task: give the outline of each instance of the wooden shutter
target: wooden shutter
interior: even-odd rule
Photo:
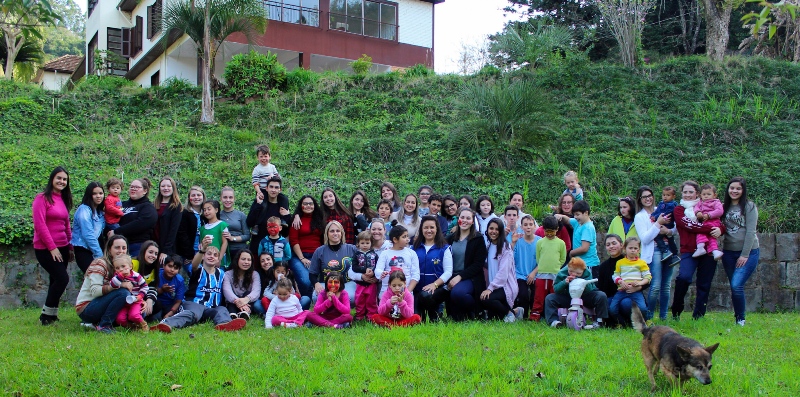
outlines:
[[[142,50],[143,36],[144,33],[143,30],[144,21],[143,23],[143,17],[137,15],[136,20],[136,26],[134,27],[135,31],[134,37],[131,38],[131,41],[134,45],[131,52],[131,56],[138,54]]]
[[[121,56],[126,57],[131,57],[131,29],[127,28],[121,28]]]
[[[151,39],[153,37],[154,29],[154,25],[153,27],[154,22],[153,7],[148,5],[147,10],[147,16],[148,20],[147,27],[147,39]]]

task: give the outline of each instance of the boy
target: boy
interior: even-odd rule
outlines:
[[[670,229],[675,228],[675,223],[672,217],[673,212],[677,205],[675,201],[676,192],[675,188],[671,186],[667,186],[662,191],[662,198],[651,215],[651,220],[654,222],[660,215],[669,216],[671,220],[664,226]],[[658,235],[655,239],[655,243],[661,255],[662,262],[669,260],[669,266],[675,266],[680,263],[680,259],[673,235],[666,236],[662,235]]]
[[[543,224],[545,232],[545,238],[538,240],[536,244],[536,253],[537,265],[534,284],[534,297],[533,304],[530,315],[530,320],[535,321],[539,321],[542,313],[544,312],[544,304],[547,295],[554,292],[554,281],[559,270],[566,260],[566,244],[562,240],[557,238],[556,235],[559,225],[557,219],[553,216],[549,216],[544,219]]]
[[[571,304],[571,298],[569,292],[569,283],[578,277],[587,280],[592,279],[591,273],[587,268],[585,263],[580,257],[573,257],[567,265],[559,271],[556,278],[554,287],[555,293],[548,295],[545,301],[546,318],[551,327],[559,327],[563,325],[558,318],[558,308],[568,308]],[[608,317],[608,303],[607,298],[604,292],[598,290],[595,284],[591,283],[586,285],[583,293],[581,297],[584,305],[588,308],[594,308],[596,316],[594,324],[586,325],[583,329],[594,329],[602,327],[603,319]]]
[[[367,230],[357,234],[357,245],[358,251],[353,255],[352,264],[348,272],[348,277],[356,282],[356,291],[355,304],[356,312],[355,319],[360,320],[368,318],[377,313],[378,289],[377,279],[375,278],[374,270],[376,266],[378,258],[377,253],[371,248],[372,242],[371,231]],[[370,282],[363,280],[361,276],[365,276],[374,281]]]
[[[578,257],[582,259],[590,270],[593,277],[597,276],[598,269],[597,267],[600,263],[596,248],[596,230],[593,223],[590,218],[590,208],[587,202],[583,200],[578,200],[573,207],[573,214],[574,218],[569,218],[564,215],[554,215],[560,219],[564,218],[568,219],[573,229],[572,244],[572,249],[569,253],[569,257]]]
[[[179,273],[181,269],[181,259],[168,256],[165,260],[163,268],[159,270],[158,279],[161,285],[157,287],[158,299],[162,307],[161,312],[155,317],[159,320],[168,318],[178,313],[182,302],[184,298],[186,289],[183,278]]]
[[[514,234],[508,235],[514,250],[514,257],[516,276],[519,291],[514,306],[521,307],[525,309],[524,317],[528,318],[530,315],[531,301],[531,288],[533,287],[537,273],[537,263],[536,256],[537,242],[542,238],[535,235],[535,222],[532,216],[526,215],[521,219],[523,233],[520,239],[520,234]]]
[[[517,234],[521,235],[523,231],[519,222],[520,217],[519,214],[519,208],[513,205],[509,205],[504,208],[503,219],[504,223],[507,234]]]
[[[256,194],[259,200],[263,200],[267,193],[266,191],[268,180],[274,176],[280,176],[275,166],[270,163],[271,157],[270,148],[266,145],[257,146],[257,154],[259,162],[254,168],[252,174],[252,184],[255,188]]]
[[[267,219],[267,236],[259,243],[258,253],[259,257],[262,253],[266,252],[272,255],[274,264],[284,262],[288,263],[292,259],[291,247],[287,239],[279,234],[282,230],[281,223],[281,218],[273,216]]]
[[[440,229],[444,234],[448,227],[448,220],[443,216],[440,213],[443,203],[443,198],[441,194],[433,193],[428,199],[429,211],[429,215],[435,216],[439,223]]]
[[[119,227],[119,222],[123,214],[122,209],[122,203],[119,196],[122,189],[122,181],[116,178],[110,178],[106,184],[106,188],[110,194],[105,198],[104,203],[105,210],[104,215],[106,223],[106,227],[105,232],[118,229]]]

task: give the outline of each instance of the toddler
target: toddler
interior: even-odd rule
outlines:
[[[318,296],[313,313],[308,313],[307,319],[309,324],[325,327],[334,328],[348,328],[353,319],[351,313],[349,294],[342,287],[345,282],[344,278],[340,272],[332,271],[327,274],[325,279],[326,283],[326,293]]]
[[[126,304],[120,311],[117,316],[116,321],[120,326],[137,328],[143,331],[148,331],[148,326],[141,314],[141,310],[144,298],[148,292],[149,288],[144,278],[138,273],[132,270],[132,258],[128,255],[121,255],[114,258],[113,263],[115,274],[108,283],[115,289],[121,288],[123,282],[127,282],[131,283],[133,287],[130,291],[131,295],[126,298]]]
[[[270,147],[266,145],[257,146],[257,154],[259,162],[254,168],[252,174],[252,183],[259,201],[264,199],[267,193],[266,191],[269,179],[275,176],[280,176],[275,166],[270,163],[271,157]]]
[[[303,325],[308,314],[308,311],[304,311],[299,300],[296,295],[292,294],[293,287],[292,283],[288,278],[284,277],[277,281],[277,287],[275,291],[277,299],[272,300],[266,312],[265,321],[265,326],[269,329],[277,326],[289,328],[295,328]]]
[[[370,283],[361,279],[362,275],[373,277],[375,276],[374,270],[377,264],[378,256],[375,251],[371,248],[371,232],[367,230],[360,233],[357,237],[357,245],[358,251],[353,255],[352,264],[348,272],[349,278],[356,281],[356,297],[355,301],[356,311],[356,320],[361,320],[377,313],[378,289],[377,283]]]
[[[618,286],[618,290],[613,297],[609,305],[609,311],[611,315],[616,317],[619,324],[626,324],[628,319],[621,317],[619,309],[620,304],[625,298],[630,299],[640,308],[646,308],[645,298],[640,290],[632,291],[637,287],[642,287],[648,284],[652,277],[647,263],[639,257],[641,241],[636,237],[630,237],[625,240],[623,247],[625,253],[625,257],[617,261],[614,272],[612,276],[614,283]]]
[[[583,192],[582,188],[579,183],[577,173],[571,170],[565,173],[563,177],[564,182],[567,187],[562,194],[571,194],[576,201],[582,200],[584,199]]]
[[[674,201],[676,194],[675,188],[671,186],[667,186],[662,191],[662,198],[651,215],[651,221],[655,222],[660,215],[669,216],[671,220],[664,226],[672,230],[675,226],[674,218],[672,218],[674,209],[678,204]],[[670,266],[674,266],[680,263],[679,253],[673,236],[658,235],[655,239],[655,243],[658,249],[661,253],[661,260],[666,261],[669,259]]]
[[[685,212],[689,217],[711,227],[721,227],[721,217],[724,211],[723,206],[717,196],[716,188],[711,184],[704,184],[700,190],[700,200],[694,207],[694,211],[691,211],[687,208]],[[692,256],[697,257],[704,255],[708,252],[712,252],[714,259],[717,260],[721,258],[723,254],[719,249],[716,238],[713,237],[706,233],[698,233],[696,238],[697,248],[695,252]]]
[[[116,178],[110,178],[106,184],[106,188],[109,193],[104,202],[104,215],[106,223],[106,231],[118,229],[120,220],[123,215],[122,208],[122,202],[119,196],[122,189],[122,181]]]
[[[282,229],[281,224],[281,219],[274,216],[267,219],[267,231],[268,235],[259,243],[258,254],[269,253],[273,258],[273,263],[279,263],[284,262],[289,263],[292,257],[291,253],[292,251],[288,240],[280,235]]]
[[[421,317],[414,313],[414,300],[413,296],[406,287],[406,277],[403,270],[394,268],[389,276],[389,288],[383,293],[377,314],[373,315],[370,319],[373,323],[390,328],[393,326],[409,326],[421,323]]]

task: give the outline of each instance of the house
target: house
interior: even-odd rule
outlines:
[[[270,17],[265,35],[257,36],[251,44],[240,34],[231,35],[219,49],[215,65],[215,75],[221,76],[226,63],[235,55],[252,49],[264,53],[271,50],[289,70],[300,67],[316,71],[347,69],[350,63],[364,54],[371,56],[374,64],[373,71],[381,72],[423,64],[433,69],[433,35],[434,5],[445,1],[439,0],[261,0]],[[106,68],[107,73],[126,77],[146,87],[158,84],[168,78],[179,78],[199,83],[200,71],[196,45],[188,36],[174,35],[168,38],[166,51],[160,40],[164,34],[161,30],[162,11],[166,2],[175,0],[89,0],[86,27],[86,51],[85,74],[97,73],[97,66]],[[97,62],[95,50],[100,50],[105,62]]]
[[[83,56],[73,55],[63,55],[45,64],[37,73],[32,82],[40,85],[44,88],[52,90],[60,90],[70,80],[70,76],[80,67],[83,61]]]

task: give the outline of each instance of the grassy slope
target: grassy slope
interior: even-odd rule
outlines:
[[[601,225],[615,210],[615,197],[633,194],[637,185],[676,185],[687,178],[724,185],[729,177],[740,174],[749,178],[751,194],[762,210],[760,228],[764,231],[798,231],[795,220],[800,214],[798,173],[800,66],[767,60],[732,58],[716,65],[699,56],[671,60],[637,72],[614,65],[573,63],[534,73],[518,72],[508,77],[533,82],[550,103],[530,124],[546,124],[546,137],[512,158],[510,168],[497,167],[488,160],[485,149],[453,153],[450,136],[467,116],[457,108],[457,93],[464,84],[485,81],[487,77],[405,77],[395,73],[359,78],[330,73],[300,93],[292,92],[249,104],[219,103],[216,108],[218,125],[207,127],[196,124],[199,102],[196,89],[175,87],[144,90],[109,81],[84,85],[69,94],[55,94],[1,82],[0,92],[0,209],[24,215],[54,164],[64,164],[72,173],[74,190],[81,191],[88,180],[124,175],[127,180],[145,175],[156,179],[165,174],[175,176],[184,195],[190,185],[199,184],[214,197],[223,185],[232,185],[241,193],[249,190],[246,183],[255,160],[254,145],[268,141],[274,150],[273,161],[287,178],[286,189],[294,199],[307,192],[318,194],[324,186],[333,186],[345,200],[354,189],[363,188],[375,201],[381,180],[395,181],[401,192],[415,191],[424,182],[443,192],[489,194],[502,204],[512,190],[528,189],[528,211],[540,216],[563,188],[559,176],[568,169],[578,170]],[[758,111],[776,99],[777,114],[765,125],[756,120]],[[238,205],[245,206],[249,198],[240,196]]]
[[[209,323],[177,331],[169,335],[120,332],[112,336],[82,330],[73,311],[64,310],[60,324],[42,329],[37,323],[37,309],[0,310],[0,329],[4,337],[0,349],[0,394],[24,396],[107,395],[266,395],[273,392],[280,396],[369,396],[398,395],[421,396],[548,396],[552,395],[633,396],[651,395],[639,349],[641,336],[632,330],[605,330],[577,333],[565,329],[553,330],[540,323],[480,323],[427,325],[406,329],[384,330],[365,323],[344,331],[316,329],[264,330],[262,321],[252,319],[243,332],[220,335]],[[734,327],[729,313],[710,313],[705,320],[670,323],[674,328],[707,344],[722,343],[714,356],[713,385],[701,386],[696,380],[687,384],[684,396],[792,396],[800,389],[796,369],[800,363],[800,351],[792,346],[800,321],[796,314],[749,314],[747,328]],[[657,376],[658,396],[680,395],[661,374]],[[183,385],[177,393],[169,390],[173,384]]]

